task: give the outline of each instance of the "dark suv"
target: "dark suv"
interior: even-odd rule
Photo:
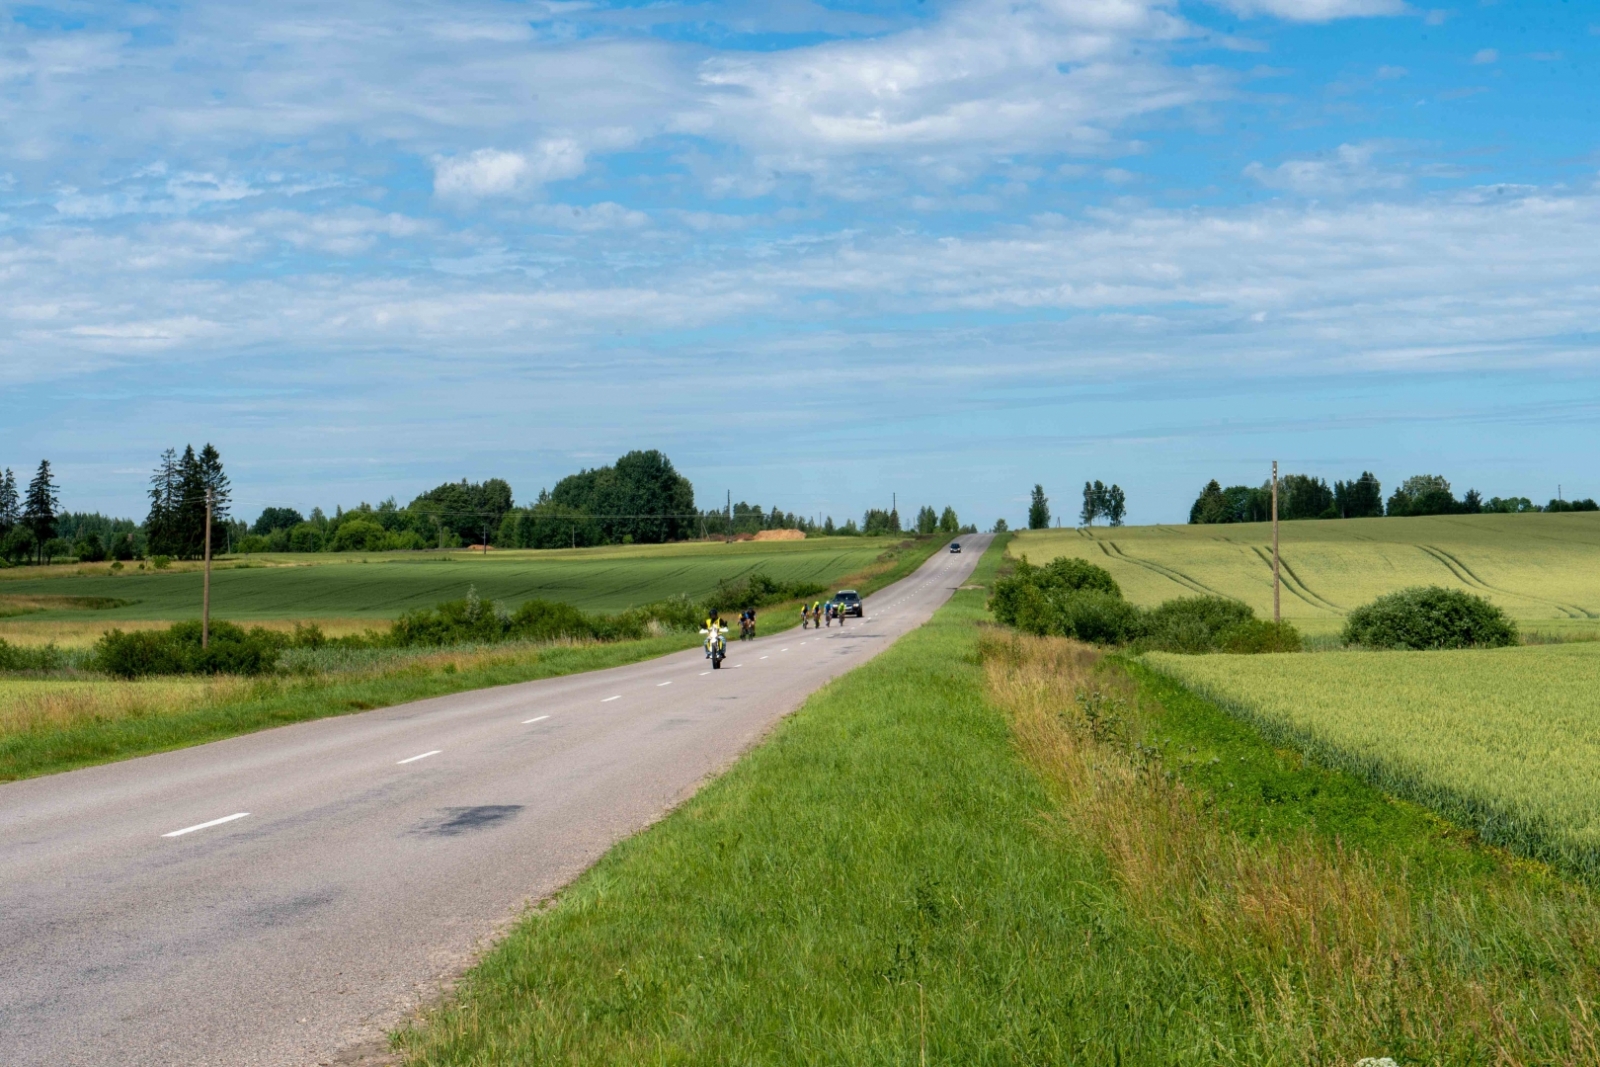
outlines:
[[[833,599],[842,617],[850,616],[864,617],[864,609],[862,599],[855,590],[840,590],[835,595]]]

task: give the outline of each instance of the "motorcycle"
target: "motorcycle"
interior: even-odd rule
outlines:
[[[722,624],[708,628],[701,628],[700,633],[705,636],[705,649],[714,669],[720,669],[726,654],[726,643],[725,638],[728,628]]]
[[[741,640],[749,640],[754,638],[755,634],[755,622],[752,618],[745,617],[740,620],[741,631],[740,636]]]

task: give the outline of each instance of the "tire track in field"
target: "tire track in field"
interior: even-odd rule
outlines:
[[[1418,545],[1417,547],[1448,569],[1466,585],[1518,598],[1527,599],[1554,607],[1571,618],[1593,618],[1600,617],[1580,606],[1501,588],[1483,581],[1465,564],[1451,553],[1432,545]]]
[[[1144,568],[1169,579],[1194,592],[1230,600],[1238,600],[1238,598],[1226,595],[1173,568],[1127,555],[1114,541],[1101,542],[1103,551],[1108,543],[1111,550],[1107,554],[1115,558]]]
[[[1309,606],[1334,612],[1339,615],[1346,615],[1346,610],[1322,598],[1306,586],[1294,573],[1280,551],[1279,558],[1280,570],[1288,575],[1288,580],[1281,583],[1292,593]],[[1264,548],[1252,545],[1252,550],[1271,571],[1271,557]]]

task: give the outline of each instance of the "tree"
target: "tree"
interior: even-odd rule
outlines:
[[[59,506],[59,493],[54,483],[48,460],[42,460],[35,476],[28,486],[21,523],[29,529],[35,540],[40,546],[56,537],[56,510]]]
[[[1381,517],[1384,512],[1381,485],[1376,477],[1369,471],[1363,471],[1359,478],[1349,482],[1337,481],[1334,488],[1335,506],[1342,518]]]
[[[1417,475],[1406,479],[1389,499],[1387,511],[1390,516],[1446,514],[1456,511],[1459,506],[1452,494],[1450,484],[1442,475]]]
[[[1049,527],[1050,521],[1050,512],[1047,498],[1041,484],[1037,484],[1033,487],[1028,512],[1028,529],[1044,529]]]
[[[939,521],[939,528],[941,532],[948,534],[959,533],[960,525],[957,514],[952,507],[947,506],[941,515]]]
[[[251,532],[258,535],[266,536],[278,530],[287,530],[305,521],[304,517],[295,509],[280,507],[266,507],[252,528]]]
[[[1118,485],[1114,484],[1107,491],[1105,512],[1109,519],[1111,527],[1121,527],[1126,512],[1125,495]]]
[[[1008,532],[1009,527],[1005,519],[1001,518],[996,520],[993,528],[993,532],[998,534]]]
[[[920,534],[931,534],[939,529],[939,516],[931,506],[925,506],[918,510],[916,521],[916,531]]]
[[[173,536],[170,555],[186,559],[198,558],[204,554],[206,505],[207,473],[196,451],[189,444],[178,461],[176,498],[172,518]]]
[[[1096,493],[1094,483],[1086,481],[1083,488],[1082,505],[1080,512],[1080,525],[1092,526],[1095,520],[1101,513],[1100,506],[1101,502],[1100,495]]]
[[[169,447],[160,456],[157,467],[151,477],[148,495],[151,501],[151,509],[145,523],[148,551],[153,555],[176,555],[176,507],[180,490],[178,462],[175,450]]]
[[[1212,479],[1202,489],[1191,508],[1189,520],[1190,524],[1220,524],[1234,521],[1222,488],[1216,479]]]
[[[0,476],[0,538],[4,537],[21,520],[21,507],[14,473],[8,468]]]
[[[899,532],[898,519],[897,513],[880,509],[869,509],[864,516],[861,531],[865,536],[881,536]]]
[[[212,552],[217,553],[228,549],[229,521],[229,510],[231,495],[229,480],[224,472],[219,452],[208,441],[199,454],[199,466],[204,489],[209,490],[211,495],[211,508]],[[202,499],[202,520],[199,539],[203,547],[204,537],[204,500]]]
[[[1334,493],[1321,478],[1300,474],[1286,474],[1281,480],[1279,490],[1279,514],[1281,519],[1289,520],[1337,517]]]

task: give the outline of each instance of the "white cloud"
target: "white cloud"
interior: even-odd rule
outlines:
[[[574,177],[584,172],[586,155],[575,141],[565,138],[545,140],[528,153],[482,148],[460,157],[435,160],[435,192],[442,197],[474,198],[506,195],[521,192],[548,182]]]
[[[1478,65],[1492,64],[1497,62],[1499,58],[1498,50],[1493,48],[1484,48],[1476,52],[1472,59],[1472,63]]]
[[[1224,7],[1242,16],[1265,15],[1293,21],[1324,22],[1342,18],[1392,16],[1406,13],[1408,8],[1404,0],[1213,0]]]
[[[1383,170],[1372,162],[1382,146],[1377,144],[1341,144],[1328,159],[1289,160],[1270,169],[1255,161],[1245,167],[1244,174],[1267,187],[1313,197],[1346,196],[1359,191],[1401,189],[1409,183],[1405,173]]]

